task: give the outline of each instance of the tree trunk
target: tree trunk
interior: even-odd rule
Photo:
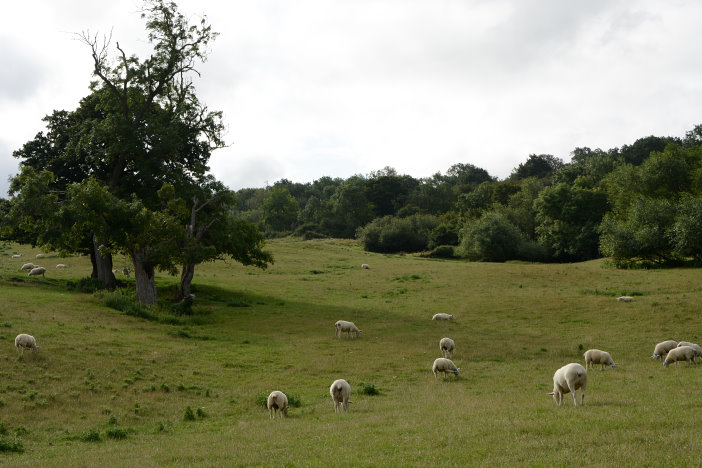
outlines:
[[[100,244],[95,236],[93,236],[93,251],[95,263],[94,264],[94,270],[96,270],[98,279],[104,288],[112,290],[116,288],[116,279],[112,271],[113,262],[111,254],[104,256],[102,256],[99,250]],[[91,261],[93,256],[91,255]]]
[[[138,249],[135,249],[130,252],[133,260],[136,289],[136,294],[138,302],[143,305],[151,305],[157,303],[157,292],[154,279],[154,268],[149,264],[148,253]]]
[[[90,248],[90,258],[92,266],[91,278],[95,278],[96,279],[98,278],[97,261],[96,262],[95,252],[94,248]]]
[[[179,291],[179,301],[189,296],[191,292],[191,283],[194,276],[195,264],[183,264],[182,270]]]

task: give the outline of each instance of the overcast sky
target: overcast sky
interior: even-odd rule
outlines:
[[[502,179],[531,154],[549,153],[568,161],[575,146],[610,149],[649,135],[680,136],[702,122],[702,58],[699,44],[702,2],[695,0],[597,0],[579,1],[557,0],[368,0],[179,0],[180,11],[195,20],[204,14],[219,34],[197,84],[198,96],[210,109],[223,111],[229,147],[215,151],[210,163],[213,173],[232,189],[265,186],[283,178],[305,183],[326,176],[345,178],[389,167],[418,178],[444,172],[455,163],[471,163]],[[127,52],[145,56],[149,49],[137,0],[27,0],[3,3],[0,40],[0,195],[7,193],[7,178],[18,171],[12,152],[44,128],[41,118],[55,109],[73,110],[88,91],[92,64],[88,48],[74,37],[81,31],[110,34]]]

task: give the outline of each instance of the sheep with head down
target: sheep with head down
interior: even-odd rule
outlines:
[[[584,404],[585,391],[587,383],[587,371],[583,366],[577,363],[570,363],[560,368],[554,373],[553,380],[553,391],[549,393],[554,399],[559,407],[562,402],[562,398],[563,394],[571,393],[573,398],[574,405],[578,407],[577,398],[577,389],[581,389],[581,405]]]
[[[31,335],[22,333],[16,336],[15,341],[15,346],[22,357],[25,349],[31,349],[34,354],[38,348],[35,338]]]
[[[437,358],[434,362],[432,367],[432,371],[436,379],[438,379],[437,373],[444,372],[444,377],[448,377],[449,373],[453,373],[457,378],[460,370],[450,359],[444,358]]]
[[[343,379],[337,379],[330,385],[330,394],[333,400],[336,413],[343,412],[348,412],[348,406],[353,402],[349,401],[351,388],[347,381]]]
[[[289,406],[287,396],[283,392],[279,391],[273,391],[268,397],[267,402],[267,406],[270,415],[270,419],[275,419],[275,414],[278,413],[281,418],[287,417],[288,413]]]
[[[662,358],[664,359],[668,352],[678,346],[678,342],[674,340],[666,340],[655,345],[654,350],[652,357],[654,359]]]
[[[668,367],[669,363],[675,362],[676,367],[678,362],[679,361],[688,361],[688,366],[693,362],[696,366],[695,358],[697,353],[693,347],[687,346],[681,346],[673,349],[668,352],[663,363],[664,367]]]
[[[610,366],[611,368],[615,368],[615,364],[609,352],[604,351],[596,349],[588,349],[584,354],[586,364],[585,368],[588,369],[588,368],[592,369],[594,364],[601,364],[601,370],[605,370],[605,366]]]
[[[442,356],[445,358],[453,357],[453,354],[455,350],[455,342],[451,338],[445,337],[440,340],[440,351],[442,352]]]
[[[453,320],[454,316],[450,314],[444,313],[436,313],[432,318],[432,320],[438,321],[442,321]]]

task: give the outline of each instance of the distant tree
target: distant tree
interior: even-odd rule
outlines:
[[[518,180],[531,177],[540,178],[551,176],[553,173],[564,165],[563,161],[559,158],[546,154],[537,155],[531,154],[526,162],[520,163],[518,167],[514,169],[509,178],[512,180]]]
[[[471,260],[501,262],[518,257],[519,247],[524,240],[518,228],[512,224],[504,215],[496,212],[486,212],[478,219],[468,221],[462,232],[462,238],[458,253]]]
[[[638,139],[631,145],[624,145],[619,151],[620,156],[624,162],[636,166],[640,165],[654,152],[662,152],[669,143],[679,143],[679,140],[668,137],[661,137],[650,136]]]
[[[263,209],[264,223],[271,232],[284,232],[294,230],[294,225],[298,217],[299,209],[297,202],[292,196],[286,188],[278,187],[273,187],[270,190],[263,204]]]
[[[687,195],[682,197],[676,210],[677,214],[675,222],[669,232],[669,237],[673,240],[674,250],[680,257],[685,258],[690,257],[702,262],[702,195],[695,196]]]

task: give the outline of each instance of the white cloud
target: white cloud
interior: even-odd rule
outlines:
[[[502,178],[532,153],[549,153],[567,160],[575,146],[613,148],[651,134],[681,136],[701,120],[697,111],[702,105],[702,62],[698,61],[698,25],[702,19],[702,4],[692,1],[657,2],[528,0],[421,1],[417,0],[348,1],[338,0],[186,1],[178,2],[182,12],[194,17],[204,12],[219,34],[198,83],[200,98],[213,110],[223,110],[231,146],[214,152],[211,168],[230,187],[260,186],[284,178],[305,183],[322,176],[345,177],[390,166],[416,177],[429,176],[458,162],[472,163]],[[14,63],[12,70],[0,72],[6,91],[0,93],[0,120],[8,149],[0,153],[1,161],[41,129],[41,118],[55,109],[73,109],[87,90],[91,73],[89,51],[70,34],[81,31],[108,32],[127,50],[143,53],[147,48],[137,0],[108,3],[73,0],[58,2],[15,2],[8,7],[13,18],[22,18],[0,32],[0,56]]]

